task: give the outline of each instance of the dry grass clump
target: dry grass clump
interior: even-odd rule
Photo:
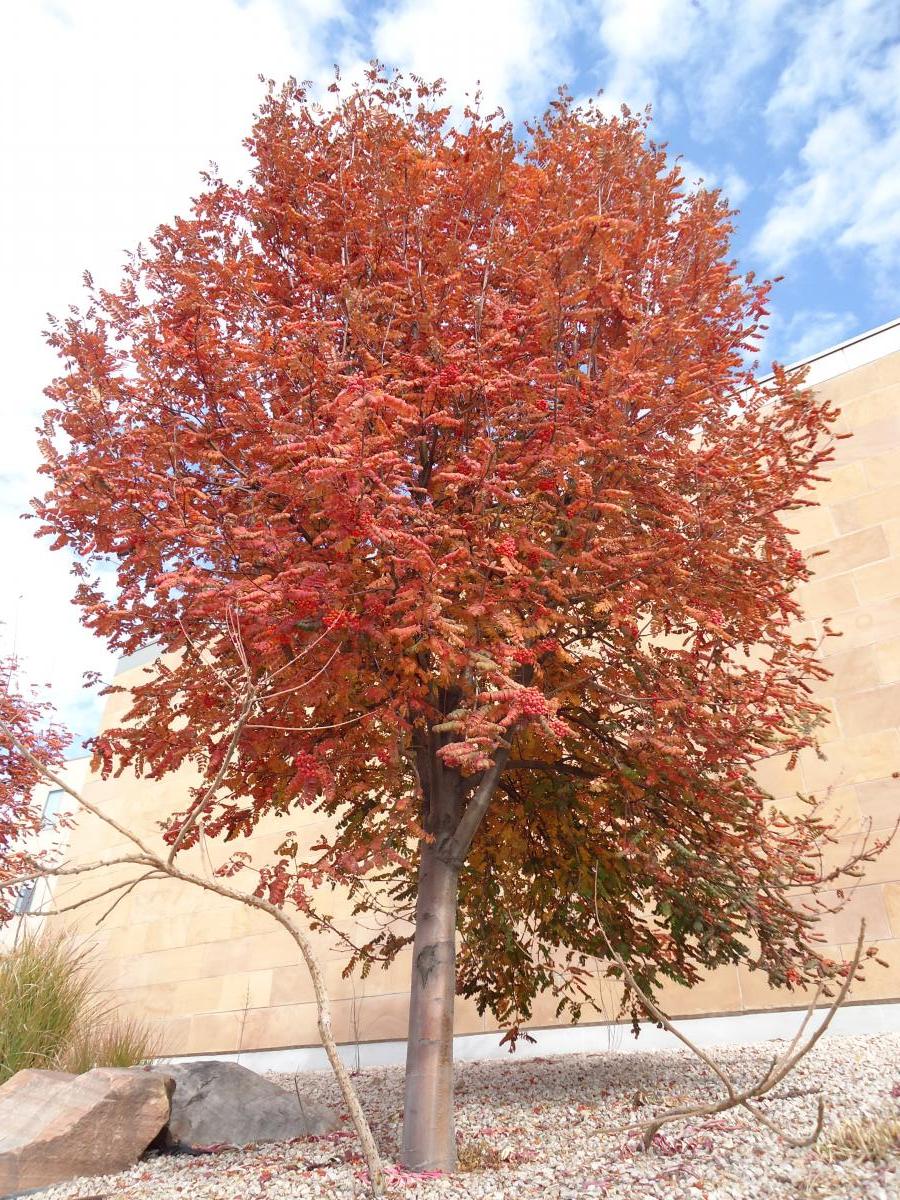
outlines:
[[[113,1013],[97,1026],[76,1031],[71,1041],[58,1059],[58,1068],[73,1074],[83,1073],[95,1067],[131,1067],[151,1060],[157,1055],[159,1047],[157,1039],[144,1023],[135,1018],[126,1017]]]
[[[828,1162],[852,1160],[860,1162],[882,1162],[893,1154],[900,1154],[900,1115],[890,1114],[885,1116],[852,1118],[843,1122],[833,1130],[820,1142],[819,1153]]]
[[[0,956],[0,1084],[22,1069],[57,1069],[79,1074],[96,1066],[133,1066],[152,1058],[157,1047],[150,1029],[138,1021],[122,1017],[100,1000],[96,972],[91,962],[91,950],[62,935],[48,937],[26,937],[16,947]]]
[[[457,1153],[457,1167],[460,1172],[470,1172],[495,1170],[507,1164],[510,1156],[508,1152],[505,1154],[482,1137],[460,1143]]]

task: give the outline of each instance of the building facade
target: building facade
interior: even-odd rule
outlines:
[[[900,320],[810,359],[809,383],[841,408],[838,430],[853,436],[838,442],[830,479],[817,487],[818,506],[791,515],[797,546],[805,552],[828,551],[815,559],[815,578],[801,590],[808,631],[817,632],[826,616],[842,637],[826,640],[822,649],[832,674],[816,691],[831,713],[820,757],[805,751],[794,771],[778,758],[759,764],[759,777],[780,808],[789,812],[801,805],[797,793],[816,793],[839,823],[840,843],[823,849],[826,866],[844,858],[866,839],[886,835],[900,812],[900,684]],[[191,887],[160,879],[135,888],[96,929],[99,905],[89,905],[59,919],[96,939],[111,998],[158,1026],[163,1052],[171,1055],[235,1053],[317,1045],[316,1012],[308,976],[291,938],[266,915]],[[852,954],[861,916],[887,967],[869,966],[850,994],[852,1003],[900,1001],[900,837],[866,871],[841,913],[823,918],[821,928],[833,958]],[[313,939],[325,964],[339,1042],[365,1044],[405,1038],[410,961],[403,955],[385,972],[374,969],[366,980],[342,977],[345,957],[328,936]],[[803,1007],[803,995],[770,989],[763,974],[732,966],[716,971],[690,990],[669,985],[660,993],[663,1006],[674,1016],[724,1015]],[[190,777],[184,770],[161,781],[90,779],[86,786],[89,799],[153,838],[160,814],[182,809]],[[312,844],[328,827],[306,811],[288,821],[267,821],[243,847],[262,863],[290,828]],[[71,835],[71,857],[83,861],[125,849],[108,828],[85,816]],[[185,855],[193,871],[210,873],[232,847],[209,841]],[[455,1014],[458,1035],[491,1031],[470,1001],[459,999]],[[597,972],[598,1023],[615,1018],[618,994]],[[326,907],[339,927],[353,928],[348,899],[336,894]],[[535,1029],[555,1026],[555,1000],[541,997],[532,1018]],[[128,686],[141,678],[143,663],[125,661],[115,682]],[[102,718],[106,728],[120,721],[126,700],[113,695]],[[75,880],[64,891],[69,901],[89,884]]]
[[[52,783],[39,783],[33,795],[33,804],[41,813],[41,831],[30,841],[35,849],[51,851],[55,854],[65,853],[69,835],[64,818],[72,815],[75,806],[74,802],[65,790]],[[43,879],[22,885],[14,907],[14,919],[0,928],[0,953],[7,947],[16,945],[26,931],[35,932],[42,918],[38,914],[52,912],[57,880]],[[67,761],[59,776],[64,783],[76,790],[83,787],[89,776],[89,755]]]

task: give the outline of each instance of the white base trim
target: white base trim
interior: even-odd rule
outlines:
[[[573,1053],[619,1052],[676,1049],[682,1045],[673,1035],[653,1025],[642,1023],[640,1039],[634,1039],[627,1024],[598,1024],[537,1029],[528,1031],[535,1040],[534,1044],[520,1039],[515,1055],[525,1058]],[[804,1015],[802,1009],[683,1019],[676,1023],[698,1045],[744,1044],[793,1037]],[[239,1063],[257,1071],[289,1072],[330,1069],[324,1050],[316,1046],[272,1050],[176,1057],[167,1061],[183,1062],[205,1057]],[[900,1032],[900,1003],[847,1005],[839,1010],[824,1036]],[[401,1040],[340,1045],[341,1056],[349,1067],[392,1066],[405,1063],[406,1042]],[[454,1043],[455,1061],[473,1061],[508,1058],[508,1046],[500,1046],[500,1032],[456,1036]]]

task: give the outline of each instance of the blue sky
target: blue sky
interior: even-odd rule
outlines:
[[[339,0],[30,0],[4,7],[0,23],[0,152],[3,162],[0,320],[3,360],[0,454],[0,654],[16,643],[28,679],[51,682],[63,717],[82,737],[94,731],[99,711],[96,697],[79,689],[82,671],[111,672],[114,660],[77,622],[68,560],[32,539],[32,527],[17,519],[38,487],[34,428],[42,410],[41,391],[55,367],[40,338],[46,311],[61,313],[80,298],[80,276],[87,267],[99,282],[115,282],[124,251],[187,205],[204,165],[214,159],[228,176],[239,174],[247,163],[240,143],[261,93],[258,75],[280,79],[290,74],[327,86],[335,62],[352,78],[371,57],[430,78],[445,77],[450,99],[460,104],[477,84],[518,123],[541,111],[561,83],[579,98],[603,89],[606,108],[654,106],[654,137],[685,158],[686,173],[722,188],[740,212],[733,252],[742,266],[764,276],[783,274],[761,360],[793,361],[900,315],[900,9],[899,0],[394,0],[365,4]]]

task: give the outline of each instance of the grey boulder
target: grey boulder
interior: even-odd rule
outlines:
[[[326,1134],[340,1127],[335,1111],[301,1098],[239,1064],[214,1060],[200,1060],[187,1063],[162,1065],[154,1069],[175,1080],[175,1088],[168,1125],[162,1136],[164,1148],[187,1150],[223,1145],[244,1146],[252,1143],[282,1141],[305,1136]]]
[[[41,1188],[82,1176],[113,1174],[132,1166],[168,1121],[173,1083],[167,1072],[139,1072],[128,1069],[97,1068],[77,1076],[54,1071],[24,1070],[13,1076],[0,1089],[0,1197]]]

